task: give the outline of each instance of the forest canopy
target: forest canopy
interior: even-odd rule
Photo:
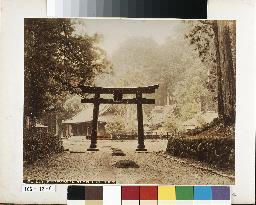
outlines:
[[[111,68],[110,64],[106,58],[104,51],[97,46],[99,40],[97,35],[91,36],[85,34],[80,35],[75,32],[75,24],[80,23],[69,19],[25,19],[25,24],[24,28],[25,36],[25,70],[24,74],[25,80],[24,93],[25,91],[24,108],[24,116],[39,117],[48,112],[55,112],[64,113],[68,110],[63,107],[66,101],[74,94],[80,95],[80,89],[75,88],[79,85],[91,85],[96,75],[105,72],[109,72]],[[76,111],[71,108],[70,112]]]

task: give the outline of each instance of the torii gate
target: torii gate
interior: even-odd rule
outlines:
[[[143,98],[141,94],[150,94],[155,93],[155,90],[159,88],[159,84],[151,86],[144,87],[128,88],[107,88],[101,87],[81,86],[80,88],[84,94],[94,94],[94,97],[89,99],[81,99],[81,103],[94,103],[93,114],[92,128],[91,137],[91,143],[88,151],[98,151],[97,146],[97,129],[99,110],[99,105],[102,104],[137,104],[137,109],[138,131],[138,145],[136,151],[146,151],[147,149],[145,148],[144,141],[143,115],[142,104],[155,104],[155,99],[151,99]],[[113,94],[113,99],[105,99],[100,97],[101,94]],[[137,96],[132,99],[123,99],[123,94],[133,94]]]

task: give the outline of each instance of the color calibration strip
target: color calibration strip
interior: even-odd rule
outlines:
[[[198,19],[207,18],[207,0],[142,0],[47,0],[47,15],[55,17],[119,17],[142,18],[175,18]]]
[[[88,205],[183,205],[183,204],[187,205],[191,204],[196,205],[226,205],[231,204],[230,195],[230,186],[103,186],[77,186],[73,185],[68,187],[67,204],[72,205],[81,205],[79,204]]]

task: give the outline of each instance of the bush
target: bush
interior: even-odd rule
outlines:
[[[54,153],[58,153],[63,151],[63,148],[62,143],[59,137],[47,132],[46,130],[35,128],[29,130],[25,129],[24,131],[23,140],[23,160],[27,162],[28,163],[32,163],[38,159],[40,159],[48,157],[52,154]]]
[[[175,116],[172,112],[167,118],[164,123],[163,126],[165,129],[166,130],[170,133],[173,134],[177,134],[175,133],[179,132],[180,128],[180,121],[177,116]]]
[[[188,136],[184,137],[179,137],[175,138],[173,137],[168,140],[167,151],[169,154],[180,157],[190,158],[204,162],[208,163],[216,167],[223,168],[227,168],[234,169],[235,163],[235,142],[234,138],[226,137],[199,137]]]
[[[114,164],[115,167],[120,168],[139,168],[139,165],[135,162],[131,160],[121,160],[117,162]]]
[[[121,116],[117,116],[113,118],[112,121],[107,123],[106,126],[106,132],[109,133],[117,133],[123,131],[125,128],[124,121],[123,123],[123,118],[119,117]]]

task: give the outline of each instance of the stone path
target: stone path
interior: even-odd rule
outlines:
[[[24,168],[24,179],[35,180],[65,180],[102,181],[116,181],[117,183],[128,184],[134,184],[138,183],[143,184],[182,184],[186,185],[201,184],[223,184],[227,185],[235,183],[233,178],[214,173],[206,169],[202,169],[191,165],[189,161],[185,163],[176,158],[171,156],[165,157],[163,153],[166,150],[167,140],[146,140],[145,143],[148,152],[144,153],[135,152],[137,141],[121,141],[99,140],[98,145],[100,151],[96,152],[89,152],[85,150],[89,147],[89,141],[79,137],[76,138],[72,137],[72,138],[63,142],[64,147],[70,151],[54,155],[50,158],[35,162],[33,165],[26,165]],[[139,165],[139,168],[118,168],[113,165],[120,160],[131,160],[135,162]],[[112,152],[116,149],[120,149],[126,156],[113,156]]]

